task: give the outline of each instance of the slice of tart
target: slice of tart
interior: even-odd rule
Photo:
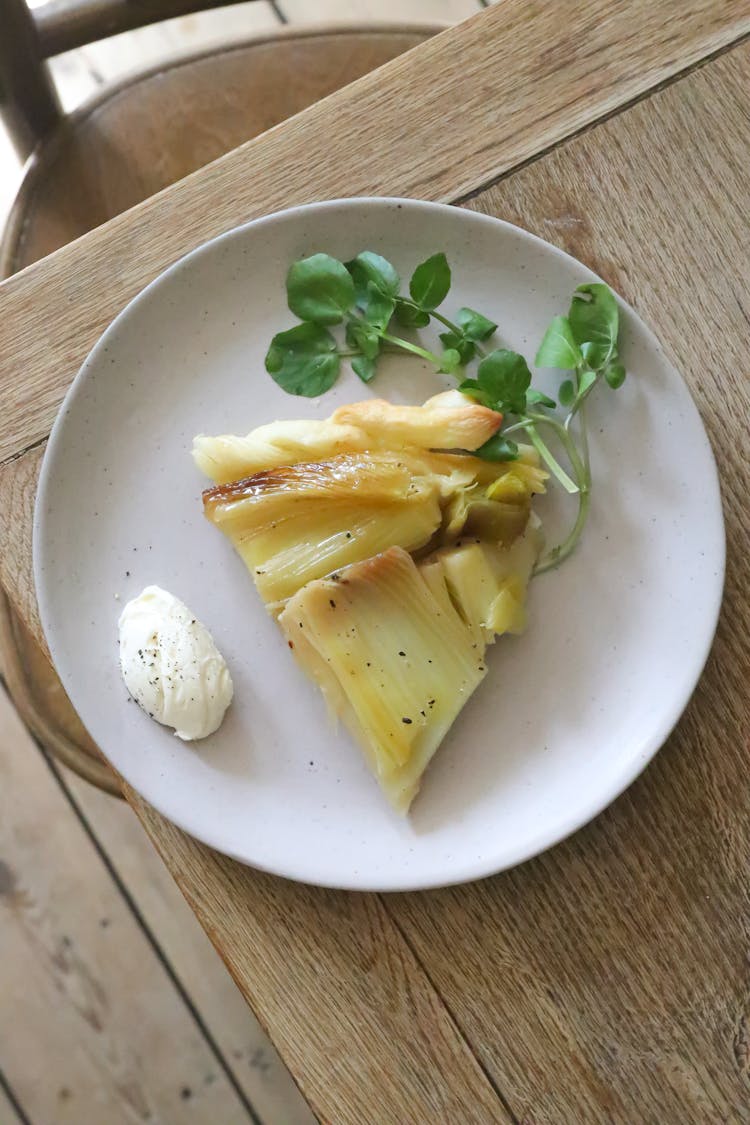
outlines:
[[[541,543],[538,521],[531,511],[532,495],[544,491],[545,476],[534,450],[524,448],[515,462],[488,462],[471,454],[500,428],[502,416],[449,391],[416,408],[371,400],[342,407],[325,421],[272,423],[243,437],[196,437],[194,455],[197,465],[217,483],[202,494],[206,517],[226,534],[244,560],[269,611],[274,614],[296,658],[320,688],[333,715],[342,719],[362,748],[371,769],[394,808],[406,813],[418,790],[425,769],[459,713],[486,673],[485,650],[498,634],[524,629],[526,589]]]

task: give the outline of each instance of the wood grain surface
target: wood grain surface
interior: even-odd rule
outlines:
[[[568,249],[603,275],[649,320],[690,383],[719,456],[728,535],[727,598],[713,655],[686,716],[646,774],[596,822],[544,857],[481,884],[419,895],[365,896],[303,888],[250,871],[205,849],[162,820],[132,792],[127,795],[198,916],[323,1121],[359,1125],[378,1104],[378,1121],[664,1124],[746,1122],[750,1100],[750,998],[747,872],[750,859],[747,686],[750,676],[748,474],[748,201],[750,45],[742,45],[475,195],[471,206],[519,223]],[[651,84],[748,29],[746,4],[573,5],[554,36],[546,19],[556,5],[534,6],[525,27],[513,0],[487,13],[436,40],[380,72],[380,93],[411,89],[447,119],[454,144],[449,162],[437,148],[410,161],[400,137],[376,165],[360,153],[337,168],[330,124],[335,111],[347,134],[348,90],[21,275],[0,292],[9,347],[7,454],[43,437],[54,404],[90,337],[128,295],[188,243],[187,215],[193,205],[193,242],[241,217],[317,194],[369,190],[455,199],[611,110]],[[481,144],[475,134],[487,49],[473,29],[490,31],[512,53],[507,65],[521,84],[525,72],[508,45],[538,35],[541,19],[554,60],[535,58],[540,86],[526,76],[525,103],[541,92],[543,103],[486,118]],[[449,63],[458,42],[478,55],[461,82],[468,101],[464,123],[451,114],[435,61]],[[29,454],[6,466],[0,485],[20,521],[27,509],[15,474],[34,473]],[[292,151],[316,156],[333,149],[325,169],[316,164],[305,185],[282,176]],[[222,209],[247,155],[275,160],[273,184],[259,166]],[[104,288],[104,268],[127,249],[133,270]],[[583,79],[588,49],[612,35],[597,56],[595,93]],[[37,410],[14,381],[24,368],[40,400]],[[40,346],[21,312],[53,327]],[[403,124],[396,102],[387,106],[388,130]],[[7,567],[17,593],[24,563]],[[367,105],[371,79],[363,79],[356,96]],[[148,242],[158,228],[158,253]]]
[[[10,596],[21,617],[42,645],[44,651],[48,652],[42,633],[34,587],[32,564],[32,532],[34,499],[46,441],[22,456],[0,467],[0,583]]]
[[[69,772],[60,771],[72,799],[113,866],[147,929],[158,938],[160,951],[185,990],[217,1048],[226,1067],[264,1125],[314,1125],[314,1119],[300,1093],[228,973],[149,840],[131,808]],[[138,1028],[132,1028],[131,1039],[138,1039]]]
[[[306,1095],[313,1111],[324,1122],[358,1125],[371,1120],[381,1125],[402,1125],[406,1122],[460,1122],[464,1125],[510,1125],[514,1122],[422,965],[392,919],[383,896],[329,891],[288,882],[245,868],[182,834],[126,788],[126,794],[174,875],[174,855],[190,877],[177,882]],[[221,912],[217,913],[217,887],[223,888]]]
[[[200,1034],[189,1011],[116,888],[88,836],[70,812],[60,788],[6,698],[0,690],[0,949],[0,992],[4,1017],[0,1021],[0,1056],[27,1121],[55,1125],[82,1125],[86,1122],[125,1125],[150,1121],[190,1121],[200,1125],[250,1125],[248,1110]]]
[[[47,435],[63,393],[85,354],[121,307],[160,271],[198,243],[253,216],[315,198],[388,192],[434,199],[455,199],[598,119],[750,30],[750,11],[745,0],[663,0],[656,6],[649,0],[576,0],[572,3],[529,4],[528,0],[504,0],[321,102],[115,220],[103,232],[94,232],[3,284],[1,302],[5,341],[0,383],[3,409],[0,461],[23,451]],[[42,307],[46,321],[57,326],[53,336],[38,330],[37,317]]]
[[[516,1120],[540,1125],[618,1123],[743,1122],[750,1103],[750,995],[747,875],[750,858],[748,735],[750,532],[746,503],[750,490],[748,294],[748,227],[744,171],[750,158],[747,121],[750,46],[744,46],[482,193],[470,206],[523,225],[581,257],[622,292],[653,326],[691,385],[719,458],[727,523],[729,557],[726,600],[714,651],[697,693],[673,736],[648,771],[606,814],[553,852],[512,872],[478,884],[440,892],[383,897],[383,905],[439,992]],[[154,841],[189,875],[179,880],[200,918],[214,925],[227,904],[225,861],[201,853],[130,794]],[[322,1109],[312,1059],[295,1053],[294,1031],[278,1018],[278,984],[245,980],[246,958],[231,924],[216,942],[259,1012],[265,1012],[315,1108]],[[266,901],[257,874],[232,867],[232,900]],[[338,1102],[336,1120],[357,1121],[361,1103]],[[243,927],[243,941],[260,935]],[[342,910],[352,896],[339,895]]]

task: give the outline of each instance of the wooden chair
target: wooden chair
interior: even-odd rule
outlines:
[[[225,0],[53,0],[31,13],[23,0],[0,0],[0,111],[20,155],[29,157],[24,178],[0,243],[0,278],[9,276],[427,38],[438,27],[384,25],[303,30],[290,28],[173,60],[106,89],[69,116],[63,115],[44,60],[116,33],[194,11],[227,4]],[[119,796],[118,779],[82,726],[48,660],[0,592],[0,657],[7,687],[24,720],[43,747],[92,783]]]

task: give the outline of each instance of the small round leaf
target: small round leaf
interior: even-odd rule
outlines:
[[[315,324],[303,323],[285,332],[277,334],[272,341],[265,359],[266,370],[278,385],[288,393],[308,397],[316,397],[329,389],[336,381],[340,368],[340,361],[335,340],[327,330]]]
[[[626,376],[626,369],[622,363],[616,362],[608,366],[604,372],[604,376],[607,383],[612,389],[618,389],[624,383]]]
[[[286,285],[289,308],[302,320],[322,325],[333,325],[339,323],[354,304],[355,298],[354,282],[343,263],[328,255],[319,253],[293,263],[288,273]]]
[[[431,311],[438,307],[448,294],[451,283],[451,271],[444,252],[440,252],[432,256],[417,267],[412,276],[409,287],[412,299],[422,310]]]

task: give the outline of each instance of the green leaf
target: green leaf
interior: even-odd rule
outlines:
[[[478,378],[481,388],[491,397],[494,408],[514,414],[522,414],[526,408],[526,394],[531,382],[531,374],[525,359],[520,354],[504,349],[499,349],[492,352],[481,361],[478,370]]]
[[[391,296],[385,295],[377,288],[373,282],[368,282],[367,289],[360,306],[364,317],[372,325],[382,330],[386,328],[393,314],[395,306],[395,299]]]
[[[600,369],[616,355],[619,326],[619,314],[616,300],[610,289],[602,283],[592,283],[579,286],[573,296],[568,316],[573,338],[579,346],[586,361],[593,368]]]
[[[393,265],[381,256],[371,251],[363,251],[353,260],[345,264],[354,282],[357,303],[360,303],[367,293],[368,285],[372,284],[382,294],[387,297],[397,297],[400,286],[400,278]]]
[[[563,316],[555,316],[547,329],[536,355],[535,362],[538,366],[556,368],[566,370],[575,369],[581,361],[581,352],[576,341],[568,318]]]
[[[327,330],[317,324],[303,323],[274,336],[265,359],[266,370],[280,387],[288,393],[308,397],[316,397],[329,389],[336,381],[340,368],[340,358],[337,352],[335,339]]]
[[[597,373],[589,369],[585,369],[581,375],[579,381],[577,397],[581,399],[595,383],[597,379]]]
[[[613,389],[617,389],[621,387],[626,377],[626,370],[623,364],[619,362],[615,362],[608,365],[604,372],[604,377],[608,385]]]
[[[360,355],[352,359],[351,364],[353,370],[364,383],[369,383],[373,378],[376,372],[376,358]]]
[[[552,398],[531,387],[526,394],[527,404],[533,405],[537,405],[549,408],[553,408],[557,405]]]
[[[355,320],[348,320],[346,328],[346,341],[349,346],[358,350],[367,358],[373,359],[379,353],[381,341],[378,329],[367,323]]]
[[[410,294],[414,302],[423,310],[431,311],[441,304],[449,292],[451,281],[451,272],[445,254],[441,252],[432,256],[418,266],[413,273],[409,286]]]
[[[354,282],[342,262],[326,254],[319,253],[293,263],[288,273],[286,283],[289,308],[302,320],[309,321],[322,325],[333,325],[339,323],[354,304],[355,298]]]
[[[471,340],[467,339],[462,335],[458,335],[453,332],[440,333],[439,338],[445,348],[456,350],[459,354],[462,365],[468,364],[474,357],[476,350],[476,344]]]
[[[558,396],[560,404],[565,407],[572,405],[576,395],[575,387],[572,380],[566,378],[560,385],[558,392]]]
[[[455,318],[456,322],[461,328],[465,337],[468,341],[481,342],[489,338],[497,329],[497,325],[482,314],[467,307],[463,307],[458,310]]]
[[[475,379],[465,379],[459,386],[458,390],[468,397],[481,404],[492,408],[493,404],[491,398],[482,388],[479,382]]]
[[[518,456],[518,445],[511,439],[504,437],[502,433],[497,433],[481,446],[473,454],[485,460],[498,462],[515,460]]]
[[[405,299],[396,299],[395,316],[397,321],[401,326],[409,328],[421,328],[427,326],[430,321],[430,316],[428,312],[424,311]]]
[[[440,373],[444,373],[453,374],[461,365],[461,357],[459,351],[452,348],[448,348],[442,353],[440,365],[438,369]]]

